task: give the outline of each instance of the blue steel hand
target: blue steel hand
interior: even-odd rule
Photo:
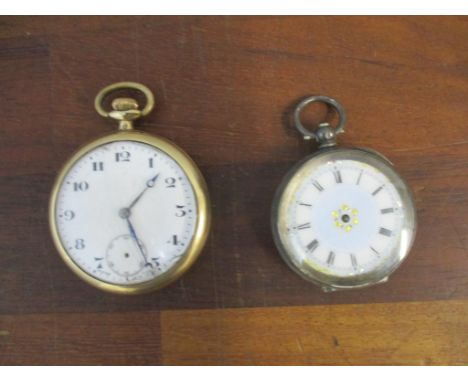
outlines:
[[[145,261],[145,266],[149,266],[153,267],[154,266],[150,263],[149,263],[145,254],[138,238],[136,234],[136,232],[128,216],[126,219],[130,233],[132,237],[135,241],[136,242],[141,253]]]

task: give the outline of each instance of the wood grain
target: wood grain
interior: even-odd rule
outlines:
[[[2,116],[0,136],[0,325],[5,317],[26,326],[27,317],[41,317],[47,324],[57,315],[102,315],[114,326],[113,315],[156,314],[170,310],[216,309],[256,307],[317,306],[341,304],[368,304],[385,302],[466,300],[468,296],[468,141],[467,137],[468,51],[466,44],[468,21],[467,17],[0,17],[0,109]],[[95,94],[102,86],[121,80],[136,80],[155,90],[157,109],[141,124],[147,132],[169,138],[185,149],[200,166],[210,187],[214,224],[208,243],[198,262],[182,279],[162,291],[144,296],[126,297],[104,294],[78,280],[62,263],[49,238],[46,213],[50,189],[58,169],[77,147],[113,130],[112,124],[98,116],[92,107]],[[414,248],[407,260],[386,284],[351,292],[324,294],[292,273],[283,263],[273,245],[269,227],[269,217],[272,194],[289,167],[315,149],[301,141],[290,123],[291,110],[300,98],[312,93],[332,96],[345,105],[349,116],[348,130],[340,140],[343,145],[375,148],[390,158],[412,187],[417,201],[419,228]],[[37,360],[28,350],[28,338],[12,336],[7,348],[0,345],[0,363],[33,363]],[[133,359],[99,356],[83,358],[70,347],[67,358],[39,358],[58,363],[130,363]],[[441,346],[431,359],[436,363],[459,361],[447,357]],[[122,331],[129,345],[147,329],[136,329],[136,333]],[[144,362],[159,362],[163,355],[155,344],[157,358],[143,356]],[[318,121],[320,110],[306,114],[307,121]],[[79,349],[89,349],[103,339],[98,336]],[[72,331],[69,338],[79,342],[83,332]],[[448,308],[442,317],[448,322],[453,319]],[[51,326],[44,324],[44,336],[50,336]],[[414,352],[407,360],[419,359]],[[117,317],[114,328],[123,324]]]
[[[37,314],[16,316],[4,315],[0,316],[0,365],[79,365],[157,365],[161,363],[159,312],[148,312],[147,313],[73,314]]]
[[[281,364],[304,365],[401,365],[468,364],[468,304],[463,300],[426,302],[318,306],[164,311],[160,315],[156,312],[114,313],[66,313],[19,315],[3,315],[0,319],[0,364],[32,364],[63,365],[99,364],[168,365],[276,365]]]
[[[193,365],[200,364],[269,365],[397,365],[468,364],[468,323],[466,319],[468,304],[464,301],[349,305],[236,309],[181,311],[164,311],[161,316],[163,359],[164,364]]]

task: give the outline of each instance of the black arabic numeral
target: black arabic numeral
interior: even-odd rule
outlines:
[[[184,209],[185,206],[181,205],[176,205],[177,210],[175,216],[178,217],[182,217],[186,215],[187,213]]]
[[[65,212],[64,210],[63,217],[66,218],[64,219],[69,221],[71,220],[75,217],[75,213],[71,210],[66,210]]]
[[[75,244],[75,248],[79,250],[84,249],[85,247],[84,239],[76,239]]]
[[[94,162],[93,161],[92,166],[93,171],[102,171],[104,170],[104,166],[103,162]]]
[[[173,188],[175,187],[176,179],[172,177],[169,177],[165,179],[165,182],[167,186],[165,187],[168,188]]]
[[[115,155],[115,160],[118,162],[129,162],[130,160],[130,156],[131,156],[130,152],[126,151],[121,151],[123,152],[117,152]]]
[[[80,181],[82,182],[74,182],[73,185],[73,190],[76,191],[85,191],[89,188],[89,184],[85,181]]]

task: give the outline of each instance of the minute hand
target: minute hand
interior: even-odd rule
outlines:
[[[131,210],[133,207],[140,199],[146,191],[150,188],[154,187],[156,181],[159,175],[159,173],[152,178],[146,182],[146,186],[140,193],[132,202],[127,208],[129,210]]]
[[[126,219],[130,233],[132,237],[135,241],[139,249],[139,250],[145,261],[145,266],[149,266],[148,265],[152,267],[152,264],[148,262],[147,257],[143,249],[139,239],[136,234],[135,230],[129,218],[127,217]]]

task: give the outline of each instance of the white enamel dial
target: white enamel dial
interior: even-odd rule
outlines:
[[[116,141],[99,146],[81,157],[68,171],[58,191],[55,212],[57,231],[62,245],[73,262],[85,272],[98,280],[119,285],[131,285],[150,281],[171,270],[182,259],[194,236],[197,217],[197,207],[194,191],[184,171],[177,162],[164,152],[148,144],[132,141]]]
[[[281,252],[290,265],[306,277],[319,278],[319,282],[326,284],[326,280],[354,279],[361,278],[358,283],[365,284],[366,275],[378,274],[381,279],[394,268],[407,255],[414,231],[414,212],[412,204],[408,206],[409,196],[403,182],[389,166],[372,154],[349,150],[344,154],[329,152],[320,158],[314,158],[299,167],[284,186],[279,196],[274,232]],[[369,161],[358,159],[367,156],[380,166],[371,165]],[[373,279],[368,282],[376,282],[380,279]]]
[[[347,275],[371,271],[390,253],[393,246],[394,233],[399,231],[402,218],[401,201],[393,185],[380,173],[373,168],[358,162],[345,160],[325,164],[306,177],[296,193],[296,202],[290,205],[288,227],[296,260],[317,263],[337,275]]]

